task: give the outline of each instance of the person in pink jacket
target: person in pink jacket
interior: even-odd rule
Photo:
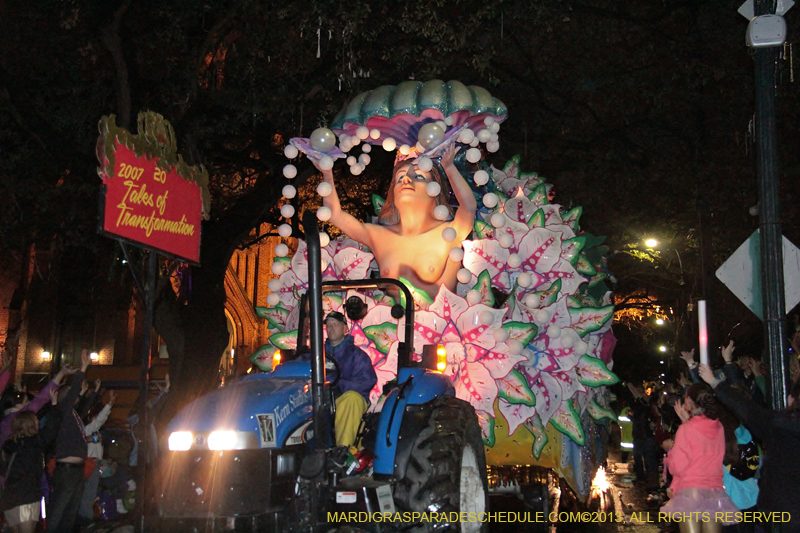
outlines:
[[[712,389],[704,383],[695,383],[687,389],[683,402],[676,402],[675,410],[682,422],[676,434],[673,446],[664,460],[664,465],[674,477],[668,491],[670,499],[661,509],[661,513],[667,513],[672,521],[678,523],[681,533],[718,533],[722,526],[735,523],[735,513],[739,510],[723,489],[723,475],[722,466],[725,453],[725,439],[723,427],[717,416],[717,405]]]

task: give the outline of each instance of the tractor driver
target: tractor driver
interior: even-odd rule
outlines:
[[[370,358],[366,353],[355,345],[353,337],[349,334],[346,319],[342,313],[334,311],[327,315],[324,322],[327,333],[327,339],[325,343],[325,354],[335,360],[338,365],[340,374],[337,386],[341,393],[336,399],[335,433],[337,446],[352,446],[355,442],[361,419],[369,404],[370,392],[377,382],[377,377]]]

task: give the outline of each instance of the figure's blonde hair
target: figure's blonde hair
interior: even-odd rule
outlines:
[[[396,173],[399,167],[409,163],[413,166],[417,166],[408,160],[397,162],[392,171],[392,177],[385,201],[378,218],[378,224],[386,226],[397,225],[400,221],[400,215],[395,206],[394,195],[394,191],[396,184]],[[441,186],[441,190],[435,199],[437,205],[446,205],[449,213],[448,220],[452,220],[456,212],[449,203],[449,196],[450,190],[448,181],[443,179],[440,171],[437,165],[434,165],[430,172],[431,178]]]

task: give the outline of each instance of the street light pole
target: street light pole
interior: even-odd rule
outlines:
[[[762,293],[765,343],[770,374],[771,407],[778,410],[785,408],[789,377],[786,367],[787,339],[783,270],[782,237],[778,184],[776,119],[775,114],[775,50],[769,47],[754,49],[756,114],[757,170],[759,187],[760,237],[760,247],[762,274]],[[757,16],[774,12],[772,0],[755,0],[753,13]]]

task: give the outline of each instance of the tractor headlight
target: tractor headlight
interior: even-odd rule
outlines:
[[[170,451],[185,451],[191,448],[193,441],[193,436],[191,432],[187,431],[177,431],[171,433],[168,439],[168,446]]]
[[[437,371],[442,372],[446,371],[447,365],[447,355],[444,346],[438,345],[436,350],[437,362]]]
[[[231,450],[237,448],[237,434],[235,431],[225,430],[218,430],[210,433],[207,440],[209,450]]]

